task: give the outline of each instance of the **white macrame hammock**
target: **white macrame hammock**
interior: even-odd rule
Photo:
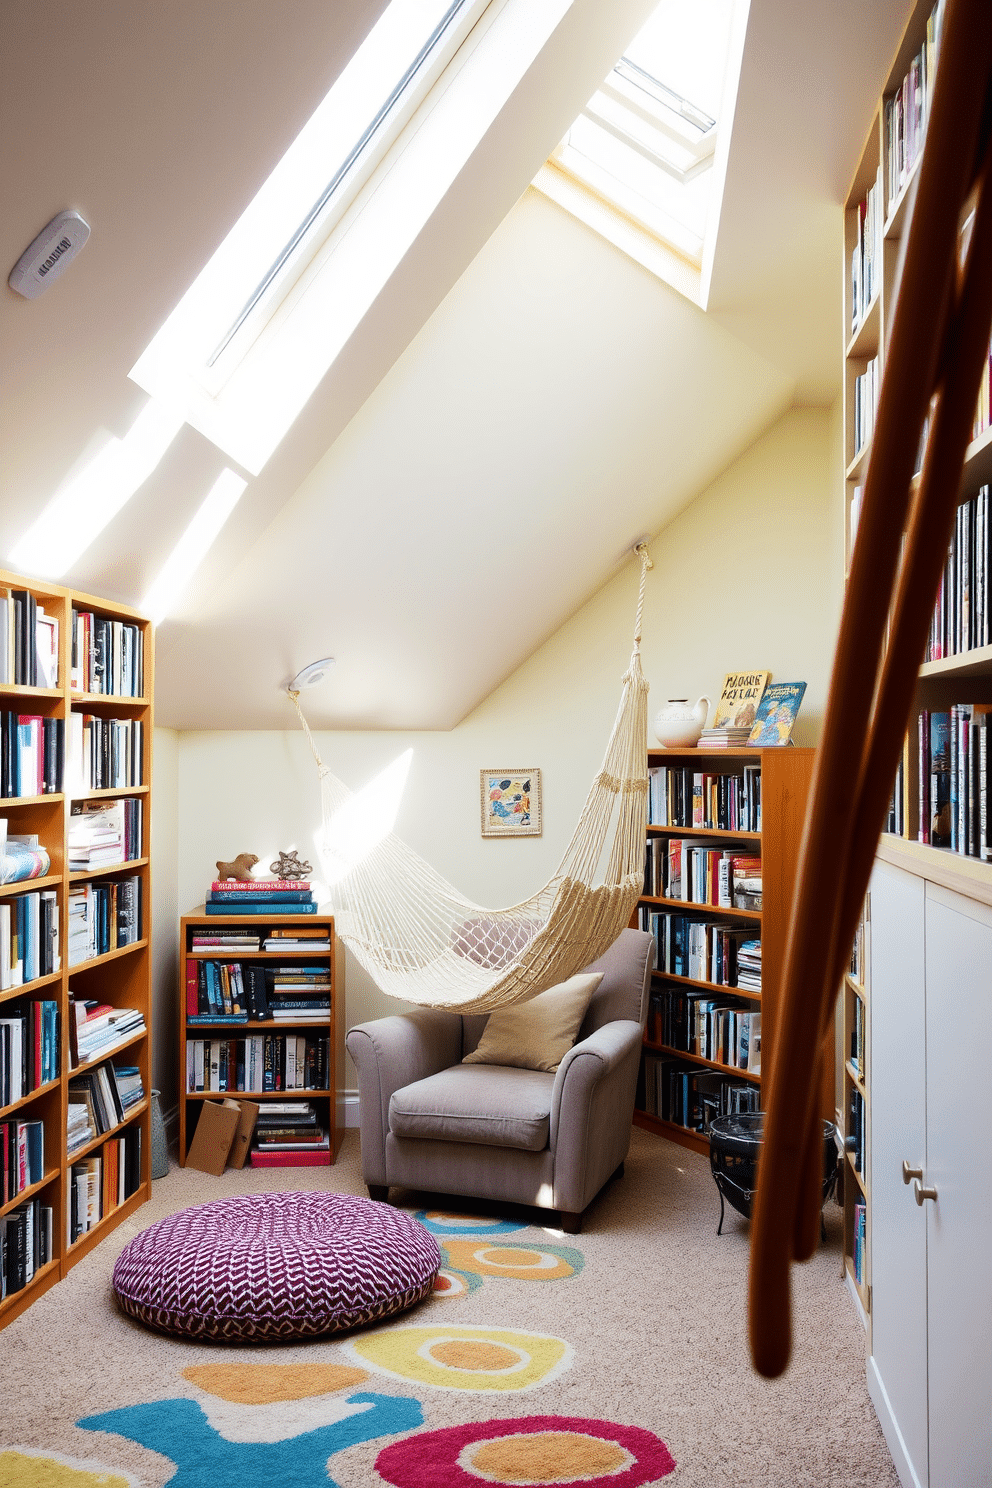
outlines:
[[[643,544],[639,544],[641,571],[633,650],[623,679],[620,705],[601,768],[595,778],[568,848],[551,880],[528,900],[504,909],[487,909],[464,897],[399,837],[389,832],[340,876],[340,854],[334,851],[335,819],[353,796],[322,762],[295,692],[291,694],[318,767],[323,807],[322,854],[328,867],[336,932],[383,992],[415,1004],[467,1013],[482,1013],[528,999],[576,973],[603,954],[626,926],[643,889],[647,806],[647,684],[641,670],[640,644],[646,573],[653,565]]]

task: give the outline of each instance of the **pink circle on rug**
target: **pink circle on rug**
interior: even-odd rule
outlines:
[[[670,1474],[677,1464],[662,1439],[643,1428],[593,1419],[549,1415],[487,1421],[415,1434],[385,1448],[376,1458],[375,1469],[393,1488],[434,1488],[441,1482],[448,1488],[471,1488],[484,1483],[493,1488],[562,1488],[571,1483],[587,1488],[638,1488]],[[545,1464],[559,1442],[563,1461],[559,1473],[537,1477],[516,1475],[503,1479],[493,1475],[493,1467],[499,1459],[501,1443],[526,1459],[526,1437],[538,1438],[533,1445]],[[613,1447],[615,1460],[598,1473],[582,1456],[593,1458],[603,1456]],[[480,1459],[473,1471],[473,1458]]]
[[[254,1341],[289,1339],[352,1329],[406,1309],[430,1293],[441,1261],[437,1241],[419,1222],[404,1212],[358,1196],[292,1191],[233,1197],[191,1207],[156,1222],[127,1245],[114,1266],[112,1285],[123,1310],[156,1330],[207,1339]]]

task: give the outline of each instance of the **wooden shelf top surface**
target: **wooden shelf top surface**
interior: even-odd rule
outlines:
[[[128,1112],[123,1120],[107,1131],[95,1137],[82,1146],[67,1154],[67,1165],[71,1166],[96,1152],[103,1144],[123,1134],[131,1124],[148,1110],[149,1103],[146,1097]]]
[[[718,916],[725,916],[761,923],[761,911],[738,909],[729,907],[657,896],[644,896],[639,903],[657,905],[675,909],[699,911]]]
[[[649,834],[681,837],[686,836],[705,838],[716,838],[745,842],[760,842],[762,833],[730,829],[703,827],[688,827],[649,823],[647,829]]]
[[[76,963],[68,966],[69,975],[72,975],[104,965],[125,955],[136,952],[147,947],[149,942],[146,938],[142,939],[114,949],[99,956],[80,963]]]
[[[652,978],[672,982],[681,985],[697,988],[712,994],[721,994],[725,996],[737,996],[756,1001],[761,1001],[761,992],[757,991],[699,980],[656,969],[652,970]]]
[[[295,1089],[264,1092],[232,1089],[223,1091],[184,1092],[184,1097],[187,1101],[194,1100],[216,1100],[228,1097],[232,1098],[241,1097],[254,1101],[301,1101],[316,1098],[328,1098],[332,1092],[328,1089]]]
[[[11,883],[0,885],[0,897],[9,897],[43,889],[55,887],[62,883],[62,874],[50,874],[30,879],[24,879]]]
[[[36,999],[36,993],[61,982],[63,974],[60,970],[35,979],[18,987],[6,989],[0,992],[0,1004],[21,997],[26,997],[30,1000],[53,1000],[44,998]]]
[[[694,1064],[713,1071],[733,1077],[738,1077],[759,1085],[761,1081],[760,1072],[756,1073],[706,1058],[684,1050],[674,1048],[663,1044],[650,1042],[645,1038],[644,1047],[649,1052],[686,1060]]]

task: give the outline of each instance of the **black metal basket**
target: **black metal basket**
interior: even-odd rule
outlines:
[[[727,1115],[714,1119],[709,1129],[711,1170],[720,1194],[721,1206],[718,1234],[722,1233],[724,1214],[724,1200],[745,1217],[750,1217],[753,1196],[757,1188],[758,1166],[762,1146],[765,1112]],[[835,1186],[837,1163],[836,1128],[833,1123],[823,1120],[823,1181],[822,1198],[824,1202]]]

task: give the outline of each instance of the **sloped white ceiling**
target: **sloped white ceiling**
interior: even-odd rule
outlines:
[[[359,727],[447,727],[459,719],[615,571],[632,539],[659,528],[795,398],[833,397],[839,290],[840,200],[908,5],[753,0],[709,315],[700,312],[526,185],[649,8],[651,0],[576,1],[552,49],[515,97],[418,245],[224,530],[178,617],[160,628],[157,669],[159,722],[185,727],[283,727],[288,716],[279,685],[301,665],[327,653],[339,658],[333,683],[311,700],[317,723]],[[0,130],[4,139],[0,242],[8,267],[56,210],[76,205],[93,225],[92,241],[68,275],[38,302],[0,295],[0,369],[3,403],[0,550],[6,552],[101,429],[123,433],[145,397],[125,379],[128,368],[309,114],[383,7],[353,0],[164,1],[136,8],[127,0],[81,0],[56,12],[5,8]],[[214,448],[187,428],[144,488],[66,577],[68,583],[137,603],[223,461]]]

